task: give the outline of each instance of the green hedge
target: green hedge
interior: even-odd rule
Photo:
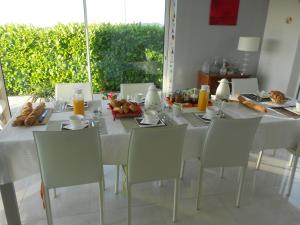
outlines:
[[[88,81],[87,70],[84,24],[72,24],[64,25],[60,24],[56,26],[48,28],[41,28],[25,25],[10,25],[0,26],[0,60],[4,69],[8,93],[10,95],[20,95],[35,94],[41,96],[53,94],[55,84],[62,82],[84,82]],[[151,81],[156,83],[156,85],[161,86],[163,69],[163,54],[164,32],[164,28],[156,25],[131,24],[125,25],[97,24],[89,25],[90,41],[91,71],[93,79],[94,92],[105,91],[118,91],[120,83],[139,82],[146,82]]]

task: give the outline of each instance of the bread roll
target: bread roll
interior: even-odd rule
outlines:
[[[17,118],[13,121],[12,126],[20,126],[24,125],[24,122],[28,115],[33,111],[32,104],[31,102],[27,102],[22,108],[20,115],[16,117]]]
[[[39,117],[43,112],[45,108],[45,103],[43,102],[39,104],[27,117],[24,122],[25,127],[26,126],[30,126],[34,125]]]

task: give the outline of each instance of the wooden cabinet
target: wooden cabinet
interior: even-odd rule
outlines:
[[[210,87],[210,92],[211,94],[215,94],[217,88],[219,83],[217,82],[220,80],[224,78],[225,78],[230,81],[231,81],[232,78],[237,78],[239,79],[248,78],[251,76],[249,75],[245,75],[241,76],[240,74],[224,75],[209,73],[205,73],[201,71],[199,71],[198,74],[198,80],[197,84],[199,89],[201,86],[202,85],[209,85]],[[231,84],[230,87],[231,89]]]

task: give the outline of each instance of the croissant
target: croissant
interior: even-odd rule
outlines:
[[[285,96],[282,92],[278,91],[274,91],[274,90],[270,92],[270,97],[272,100],[274,102],[278,104],[282,104],[285,100]]]
[[[249,108],[260,112],[267,112],[267,110],[264,106],[256,104],[252,102],[247,100],[243,97],[242,96],[238,96],[238,99],[240,103]]]
[[[25,127],[26,126],[30,126],[34,125],[38,118],[43,112],[45,108],[45,103],[43,102],[39,104],[27,117],[24,122]]]
[[[13,120],[12,126],[20,126],[24,125],[24,122],[28,115],[33,111],[32,104],[31,102],[27,102],[23,107],[19,116],[18,115],[14,121]]]

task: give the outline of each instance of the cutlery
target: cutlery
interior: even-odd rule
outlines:
[[[45,109],[43,113],[39,116],[38,121],[40,123],[44,120],[47,115],[49,111],[49,109]]]

